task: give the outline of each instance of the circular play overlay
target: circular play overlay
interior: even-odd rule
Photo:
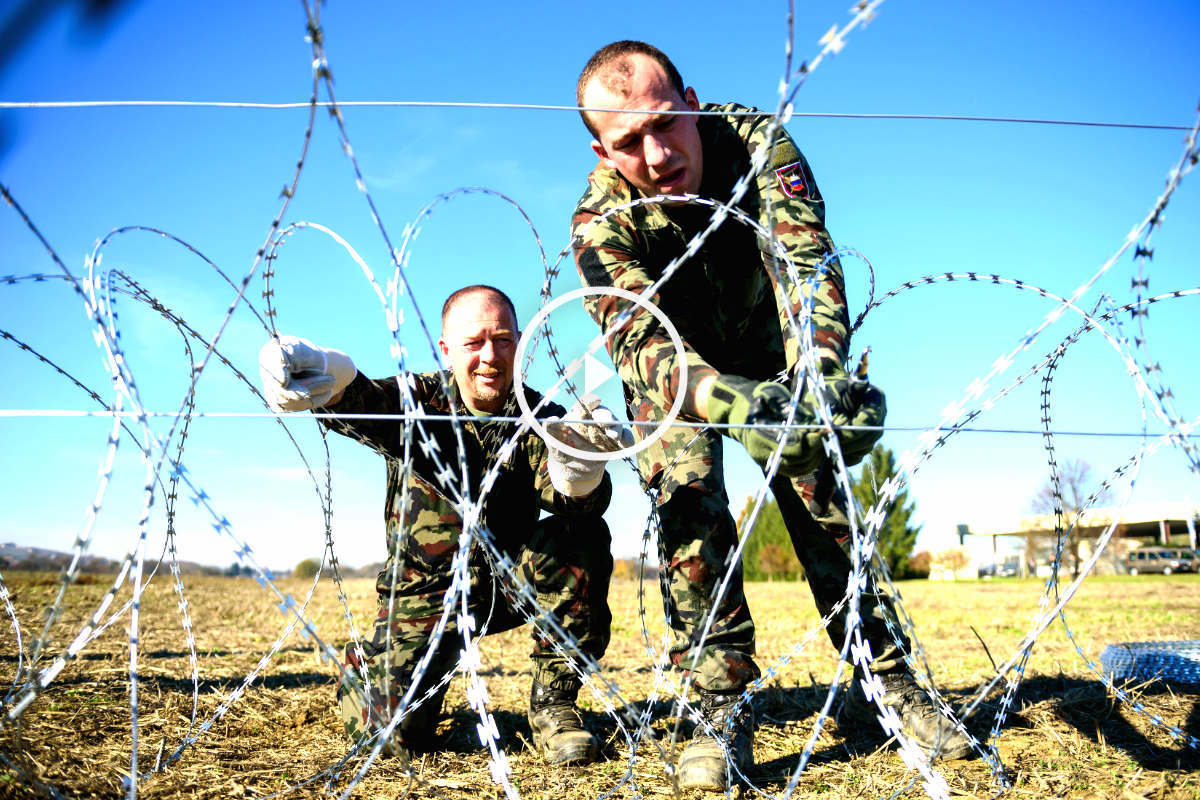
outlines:
[[[642,307],[654,316],[663,326],[671,340],[676,353],[679,373],[677,386],[686,387],[687,373],[686,352],[678,332],[664,313],[656,306],[631,291],[614,287],[586,287],[571,291],[553,300],[538,311],[525,327],[526,331],[536,331],[548,315],[563,304],[589,296],[608,295],[622,298]],[[631,446],[608,452],[596,452],[579,449],[563,442],[550,435],[541,421],[534,416],[523,391],[514,392],[522,412],[522,419],[534,428],[547,445],[585,460],[610,461],[634,455],[657,441],[674,421],[681,409],[684,393],[682,389],[677,394],[666,416],[645,438]],[[523,335],[518,343],[516,355],[516,385],[524,384],[523,363],[528,337]],[[582,359],[576,359],[570,363],[577,366],[564,377],[569,377],[585,363]],[[549,394],[545,397],[553,401],[553,395]]]

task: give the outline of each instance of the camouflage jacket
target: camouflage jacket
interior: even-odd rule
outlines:
[[[461,483],[457,440],[449,421],[426,421],[421,424],[436,442],[436,462],[422,446],[418,432],[414,430],[411,449],[413,467],[406,478],[402,471],[404,421],[392,419],[378,420],[362,419],[322,420],[326,427],[365,443],[385,456],[387,471],[385,511],[389,564],[380,575],[379,591],[387,591],[392,556],[397,552],[400,530],[407,529],[409,536],[404,546],[405,560],[401,580],[409,591],[418,591],[444,577],[462,525],[460,510],[437,476],[445,467]],[[482,521],[501,548],[511,553],[530,537],[542,510],[566,516],[602,515],[612,495],[609,475],[591,495],[575,499],[554,490],[547,470],[548,448],[534,430],[524,431],[485,499]],[[443,373],[453,396],[447,399],[437,372],[406,375],[414,400],[426,415],[449,415],[452,402],[462,426],[470,495],[477,496],[483,477],[495,460],[499,449],[516,429],[517,423],[477,422],[459,397],[451,372]],[[396,377],[371,380],[359,373],[332,410],[347,414],[400,414],[404,412]],[[537,416],[565,416],[565,409],[554,403],[546,403]],[[499,416],[521,415],[512,393]],[[542,396],[525,386],[530,406],[534,408]],[[407,486],[408,510],[402,507]]]
[[[769,244],[742,222],[728,217],[661,289],[655,301],[676,327],[685,345],[689,387],[678,387],[677,356],[665,330],[650,314],[642,313],[606,343],[624,383],[630,415],[640,420],[659,418],[681,390],[688,389],[683,408],[684,416],[695,416],[691,392],[704,376],[724,372],[765,380],[797,364],[800,344],[787,321],[787,306],[799,321],[804,294],[822,259],[834,249],[824,225],[825,206],[807,163],[782,127],[775,136],[775,149],[737,207],[776,236],[798,272],[800,286],[787,281],[786,299],[777,289]],[[585,286],[613,286],[639,293],[660,277],[671,260],[683,253],[689,241],[707,225],[713,209],[692,204],[664,208],[660,203],[613,211],[643,195],[603,161],[590,174],[588,187],[578,204],[571,222],[573,253]],[[703,147],[701,196],[723,201],[731,196],[735,182],[749,172],[752,154],[764,146],[771,115],[755,116],[701,116],[697,122]],[[849,338],[843,277],[840,264],[834,257],[815,285],[812,320],[814,345],[832,350],[843,363]],[[588,311],[604,331],[629,303],[604,296],[587,300]],[[704,104],[704,110],[747,111],[743,106]],[[770,219],[764,200],[770,196]]]

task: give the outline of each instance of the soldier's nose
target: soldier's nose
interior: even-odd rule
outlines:
[[[644,155],[647,164],[654,166],[665,163],[669,158],[670,152],[668,148],[654,136],[645,136]]]

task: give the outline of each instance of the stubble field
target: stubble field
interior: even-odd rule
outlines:
[[[1200,753],[1181,744],[1124,705],[1114,703],[1080,658],[1057,622],[1039,639],[999,744],[1000,756],[1014,782],[1010,797],[1200,798]],[[140,797],[256,797],[281,792],[321,772],[344,756],[347,749],[333,705],[335,669],[318,658],[312,644],[293,635],[240,700],[167,769],[138,783]],[[89,646],[22,715],[0,733],[0,797],[35,797],[53,790],[70,797],[122,797],[131,742],[126,617]],[[529,689],[528,632],[523,629],[484,639],[482,671],[518,792],[525,798],[664,797],[674,794],[656,747],[643,743],[631,771],[625,738],[586,688],[580,697],[586,723],[606,741],[608,760],[582,768],[548,768],[532,748],[524,713]],[[818,621],[804,583],[749,584],[748,594],[758,627],[760,664],[779,672],[756,697],[755,788],[769,796],[781,796],[816,724],[836,665],[824,634],[781,666]],[[1026,631],[1043,588],[1041,581],[1002,580],[964,583],[906,582],[899,587],[940,687],[958,704],[971,696],[1010,655]],[[250,579],[196,578],[187,581],[199,670],[196,720],[203,723],[268,651],[286,622],[270,597]],[[1200,576],[1090,578],[1067,609],[1067,620],[1091,659],[1111,642],[1200,638]],[[138,738],[139,770],[146,771],[188,736],[194,700],[189,657],[170,582],[156,578],[144,596],[140,645]],[[411,776],[397,759],[378,760],[354,790],[353,797],[499,798],[504,792],[493,782],[460,675],[453,682],[440,723],[441,750],[415,758]],[[880,734],[827,721],[792,797],[924,797],[921,787]],[[613,584],[614,638],[603,663],[604,675],[640,711],[656,688],[638,611],[637,583],[618,581]],[[1162,719],[1200,737],[1200,688],[1156,684],[1133,688],[1136,695]],[[53,576],[6,574],[26,641],[40,628],[39,615],[57,589]],[[72,586],[48,651],[55,655],[72,640],[107,588],[104,581]],[[976,759],[938,764],[954,796],[989,797],[997,791],[986,763]],[[307,613],[323,636],[340,646],[348,634],[333,584],[323,577]],[[345,585],[361,629],[374,615],[373,581],[359,578]],[[7,619],[0,631],[0,685],[11,687],[17,663],[17,646]],[[647,631],[656,646],[663,632],[657,583],[646,585]],[[671,751],[672,705],[661,700],[652,708],[662,750]],[[983,704],[983,720],[969,724],[985,735],[1004,683]],[[363,761],[351,758],[333,785],[336,797]],[[326,786],[323,778],[295,791],[292,796],[318,796]],[[302,597],[308,582],[284,580],[281,588]]]

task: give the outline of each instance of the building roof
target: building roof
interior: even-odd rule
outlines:
[[[1160,522],[1165,521],[1184,527],[1188,519],[1200,520],[1200,508],[1186,501],[1129,504],[1122,506],[1090,509],[1083,514],[1078,525],[1079,532],[1085,536],[1097,536],[1113,523],[1118,522],[1127,528],[1136,527],[1156,528]],[[1035,514],[1018,517],[991,517],[970,524],[968,533],[979,536],[1008,536],[1055,535],[1055,514]]]

